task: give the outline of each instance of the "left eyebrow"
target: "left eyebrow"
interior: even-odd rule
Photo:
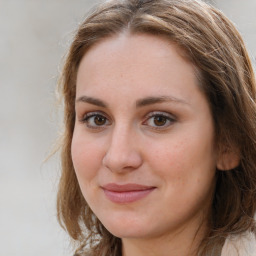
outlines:
[[[157,97],[148,97],[141,99],[137,100],[136,103],[136,107],[141,107],[150,105],[159,103],[170,102],[179,103],[189,105],[189,103],[181,99],[175,98],[176,97],[164,96],[159,96]]]

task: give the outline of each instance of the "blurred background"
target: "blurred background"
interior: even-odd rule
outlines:
[[[61,127],[60,122],[61,118],[56,107],[55,90],[60,68],[63,62],[63,57],[71,41],[74,30],[84,17],[89,8],[98,1],[80,0],[0,0],[0,238],[1,244],[0,255],[11,256],[21,255],[32,256],[68,256],[72,255],[68,238],[59,226],[56,219],[55,202],[60,167],[57,155],[44,162],[52,149]],[[213,1],[207,0],[223,11],[236,25],[243,36],[255,66],[256,48],[256,0],[219,0]]]

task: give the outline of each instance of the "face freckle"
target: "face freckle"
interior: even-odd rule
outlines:
[[[89,115],[83,122],[76,120],[72,143],[72,159],[80,187],[85,198],[92,210],[105,227],[114,235],[120,237],[125,241],[129,239],[168,236],[180,230],[196,229],[202,221],[202,216],[209,211],[215,184],[216,156],[216,150],[214,144],[214,126],[208,102],[205,96],[199,89],[193,65],[179,55],[180,50],[176,45],[161,38],[149,35],[135,35],[121,34],[104,40],[90,49],[83,58],[78,69],[76,100],[76,109],[77,115]],[[164,118],[165,122],[160,124],[153,122],[152,116]],[[99,124],[94,120],[99,117],[105,117],[108,122]]]

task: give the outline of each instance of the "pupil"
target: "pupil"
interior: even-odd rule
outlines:
[[[156,126],[161,126],[165,125],[166,121],[166,118],[162,116],[158,116],[154,118],[154,122]]]
[[[100,116],[96,116],[94,122],[95,120],[95,124],[100,125],[104,125],[106,120],[106,118]]]

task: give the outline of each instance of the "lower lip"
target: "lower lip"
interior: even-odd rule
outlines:
[[[107,198],[111,201],[115,203],[119,203],[122,204],[134,202],[139,200],[145,197],[152,192],[155,188],[150,188],[150,189],[135,191],[128,191],[120,192],[105,190],[104,188],[104,192]]]

